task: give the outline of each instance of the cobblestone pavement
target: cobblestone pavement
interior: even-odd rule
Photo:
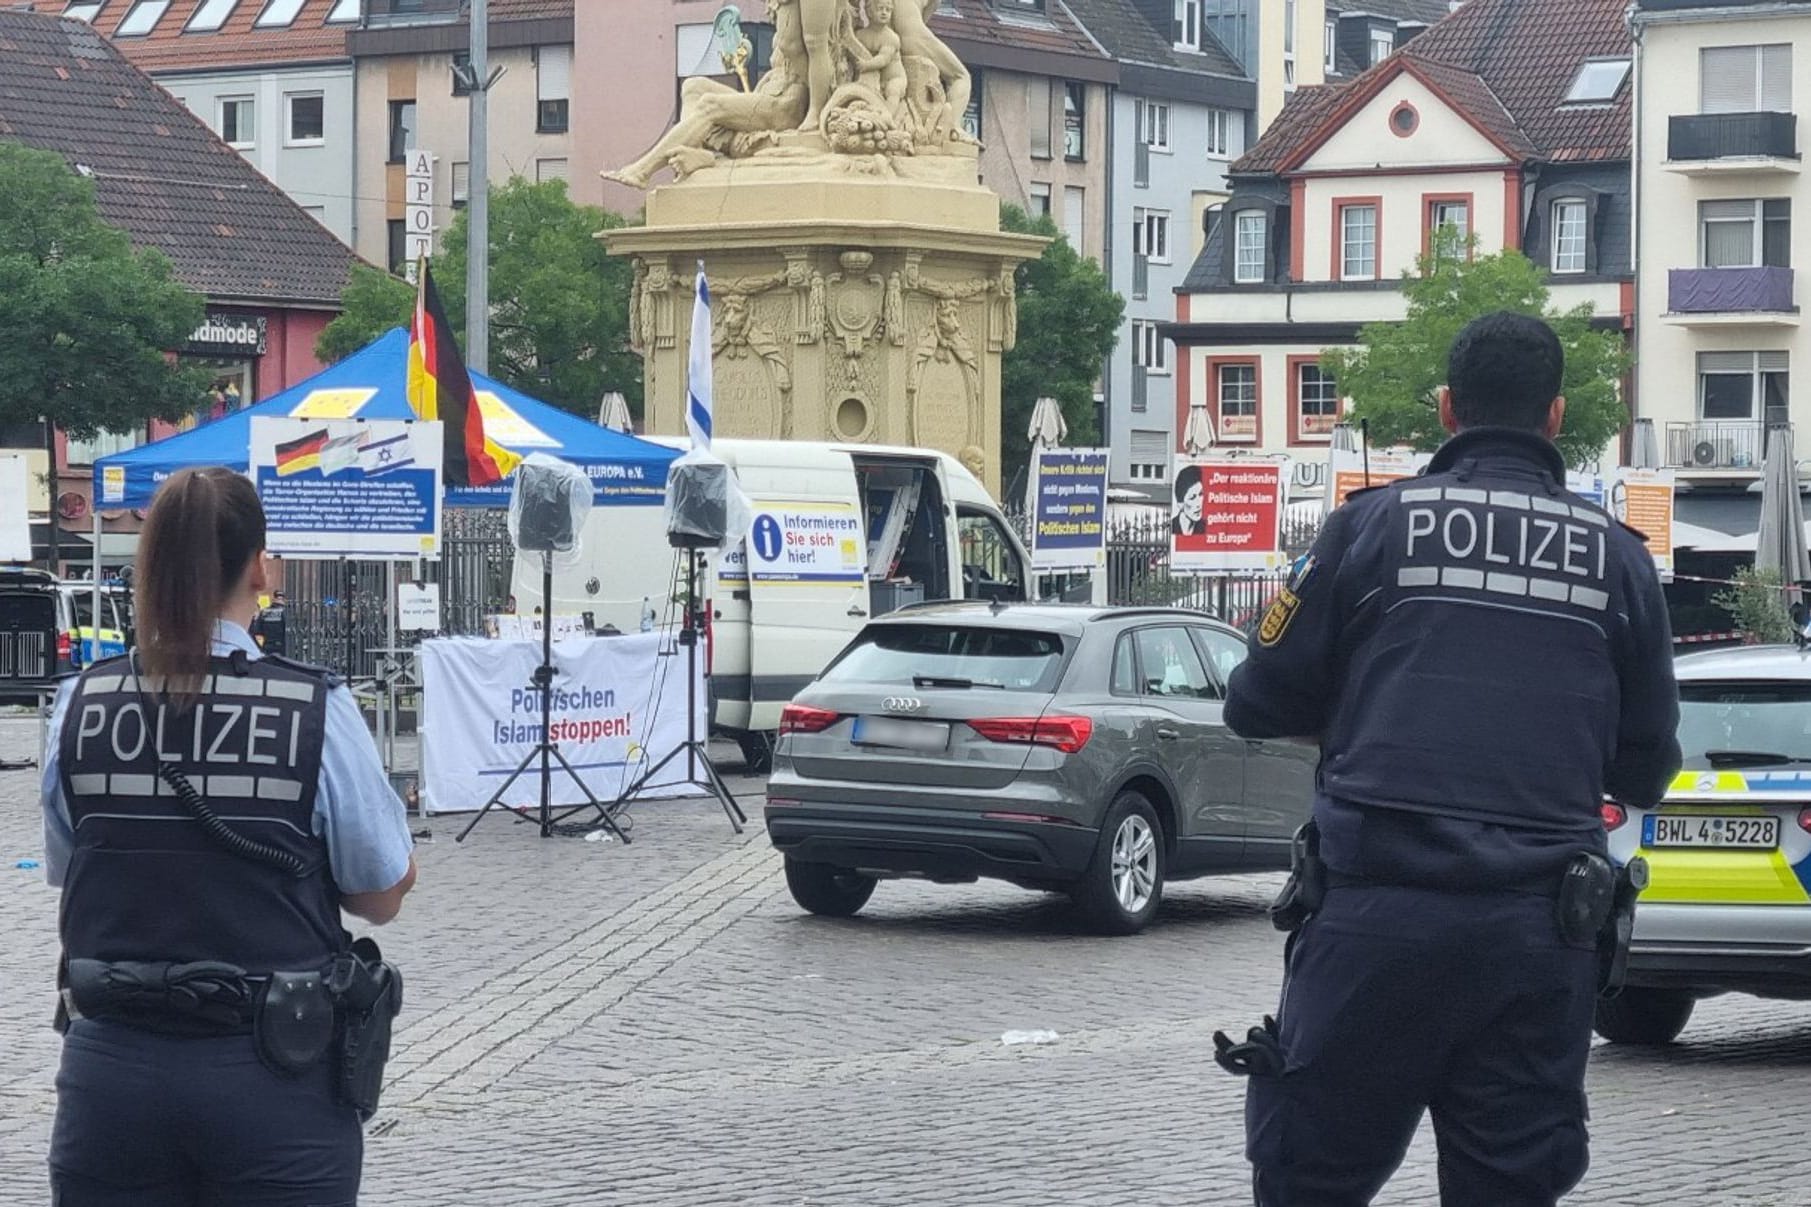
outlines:
[[[1062,900],[998,886],[883,885],[862,917],[841,923],[804,917],[789,899],[759,826],[758,783],[732,777],[756,824],[737,839],[712,801],[639,805],[633,846],[538,838],[508,817],[491,817],[462,845],[452,818],[429,819],[419,887],[381,941],[407,973],[408,997],[383,1110],[369,1128],[365,1203],[436,1207],[477,1204],[767,1205],[882,1204],[1239,1204],[1249,1202],[1240,1144],[1242,1088],[1208,1058],[1213,1028],[1251,1024],[1275,1002],[1281,945],[1261,914],[1277,877],[1230,878],[1177,886],[1157,925],[1139,938],[1109,941],[1081,934]],[[1811,1115],[1811,1006],[1725,998],[1704,1003],[1681,1044],[1656,1054],[1597,1049],[1591,1070],[1595,1167],[1572,1203],[1710,1207],[1800,1206],[1811,1198],[1805,1140]],[[0,1188],[0,1203],[41,1204],[57,1039],[45,1024],[52,1004],[55,893],[16,861],[40,857],[34,772],[0,772]],[[1381,1204],[1434,1203],[1431,1143],[1425,1130]],[[0,758],[28,754],[37,735],[32,720],[0,716]],[[1007,1031],[1055,1031],[1054,1041],[1006,1045]]]

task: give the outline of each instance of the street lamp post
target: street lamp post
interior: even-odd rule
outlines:
[[[488,292],[489,268],[488,217],[488,90],[492,80],[488,62],[488,0],[470,0],[469,68],[472,81],[469,112],[468,237],[467,259],[466,364],[475,372],[488,373]]]

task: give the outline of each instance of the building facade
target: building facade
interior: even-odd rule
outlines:
[[[169,259],[176,278],[206,302],[206,318],[183,346],[168,351],[208,367],[212,386],[178,425],[158,423],[88,441],[69,441],[53,432],[55,489],[48,493],[66,554],[88,548],[92,521],[91,464],[95,458],[180,430],[294,385],[321,369],[313,351],[316,338],[338,310],[354,257],[349,249],[214,132],[204,120],[130,64],[113,44],[77,21],[0,9],[0,43],[8,47],[0,82],[0,130],[25,145],[61,154],[73,170],[93,180],[98,213],[142,248],[155,248]],[[138,516],[103,511],[103,555],[115,566],[132,555]],[[0,432],[0,445],[44,448],[40,425]]]
[[[464,0],[374,0],[346,41],[354,70],[359,133],[353,174],[360,183],[355,246],[361,257],[402,273],[422,245],[407,241],[410,220],[408,162],[411,151],[427,151],[427,249],[433,252],[470,194],[470,90],[463,69],[469,64],[470,24]],[[575,141],[572,131],[574,0],[491,0],[487,64],[496,77],[488,95],[488,178],[495,186],[517,176],[531,181],[569,180]],[[572,192],[577,201],[598,204],[595,181]]]
[[[160,83],[201,121],[344,243],[355,239],[354,199],[358,191],[353,167],[357,119],[352,64],[346,53],[346,33],[360,20],[360,0],[172,0],[69,0],[60,6],[61,15],[88,21],[135,65]]]
[[[1516,249],[1547,269],[1556,308],[1590,303],[1600,323],[1625,329],[1632,321],[1629,35],[1620,0],[1474,0],[1347,82],[1299,90],[1270,132],[1232,168],[1231,198],[1211,215],[1207,244],[1178,293],[1176,321],[1163,328],[1177,343],[1176,432],[1183,430],[1190,404],[1205,405],[1220,445],[1297,460],[1296,496],[1318,495],[1333,427],[1344,413],[1345,400],[1318,363],[1327,348],[1354,344],[1364,323],[1398,320],[1407,312],[1399,284],[1443,226],[1477,240],[1475,255]]]
[[[1636,395],[1638,414],[1653,421],[1664,463],[1676,467],[1681,487],[1678,517],[1699,527],[1741,533],[1758,529],[1758,497],[1747,489],[1759,478],[1768,429],[1810,414],[1794,397],[1790,382],[1804,348],[1794,269],[1811,255],[1804,217],[1811,200],[1802,176],[1794,103],[1811,95],[1811,2],[1641,0],[1635,8],[1640,278]]]
[[[1174,296],[1201,244],[1202,216],[1226,198],[1225,168],[1245,150],[1257,89],[1238,63],[1200,23],[1174,29],[1166,1],[1161,25],[1151,21],[1151,6],[1131,0],[1067,0],[1068,8],[1119,65],[1119,82],[1111,94],[1108,198],[1112,209],[1105,264],[1113,287],[1126,301],[1126,319],[1103,379],[1103,444],[1111,449],[1110,476],[1114,485],[1163,489],[1173,437],[1175,375],[1169,342],[1159,335],[1159,326],[1174,314]]]

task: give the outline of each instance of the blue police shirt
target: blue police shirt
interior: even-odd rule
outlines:
[[[1361,494],[1336,511],[1261,625],[1250,656],[1233,674],[1224,718],[1246,738],[1316,738],[1323,748],[1315,807],[1323,857],[1335,871],[1359,878],[1458,889],[1549,886],[1575,852],[1605,847],[1597,810],[1605,793],[1641,807],[1657,802],[1680,763],[1671,637],[1658,577],[1639,537],[1563,489],[1564,464],[1552,444],[1530,433],[1483,427],[1466,431],[1442,446],[1424,478]]]
[[[335,883],[342,892],[352,894],[384,891],[399,883],[407,872],[413,844],[404,808],[381,765],[377,749],[348,688],[334,687],[327,699],[320,781],[314,807],[313,832],[325,842]],[[43,768],[42,793],[47,881],[60,888],[75,842],[60,775],[60,734],[74,683],[72,679],[60,689],[49,725]],[[218,621],[211,653],[222,657],[241,650],[251,660],[263,656],[255,641],[237,623]]]

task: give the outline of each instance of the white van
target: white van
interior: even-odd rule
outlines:
[[[710,559],[698,576],[707,625],[713,728],[737,739],[751,765],[764,767],[781,708],[820,672],[869,618],[914,601],[959,598],[1027,600],[1031,586],[1029,555],[982,484],[955,458],[930,450],[886,446],[723,439],[711,447],[733,470],[755,513],[753,550],[745,543]],[[668,546],[662,507],[594,507],[584,528],[578,565],[555,567],[553,615],[591,614],[594,624],[633,633],[649,611],[657,624],[678,618],[674,599],[683,595],[683,553]],[[519,612],[529,614],[540,605],[541,561],[531,554],[516,561],[513,590]],[[683,449],[686,439],[653,437],[656,442]]]

